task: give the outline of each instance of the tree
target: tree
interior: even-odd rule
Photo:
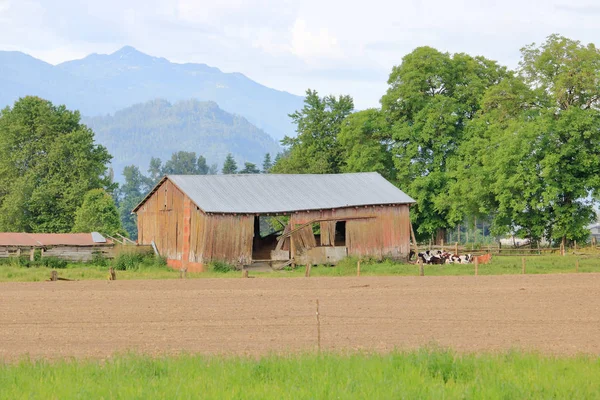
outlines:
[[[240,170],[239,173],[242,174],[258,174],[261,172],[260,171],[256,166],[255,164],[249,162],[245,162],[245,166],[244,169]]]
[[[82,203],[84,195],[90,190],[102,188],[108,191],[114,190],[116,185],[112,183],[107,168],[111,158],[105,147],[94,144],[94,133],[80,122],[80,112],[67,110],[65,106],[54,106],[51,102],[35,97],[25,97],[16,102],[12,108],[8,107],[0,112],[0,230],[7,231],[46,232],[68,232],[72,229],[76,211]]]
[[[269,173],[271,170],[273,166],[273,164],[271,160],[271,156],[270,153],[266,153],[264,157],[263,163],[262,166],[262,172],[265,173]]]
[[[195,152],[190,152],[180,151],[172,154],[171,159],[167,161],[162,169],[162,175],[206,175],[208,171],[208,167],[206,164],[206,159],[202,156],[197,158]]]
[[[227,153],[229,154],[227,155],[222,169],[222,173],[225,174],[236,174],[237,172],[237,164],[231,153]]]
[[[126,230],[130,238],[136,240],[138,235],[137,228],[137,218],[132,212],[136,205],[140,203],[146,194],[151,190],[153,185],[151,180],[141,174],[138,167],[132,165],[124,168],[123,175],[125,179],[125,183],[119,188],[119,200],[118,209],[123,228]]]
[[[344,119],[353,111],[354,105],[351,96],[327,96],[320,98],[317,92],[311,89],[307,90],[303,108],[289,115],[296,125],[297,136],[293,138],[286,136],[281,142],[289,151],[280,158],[273,168],[273,172],[284,173],[340,173],[344,161],[341,148],[337,140]]]
[[[464,182],[471,181],[475,198],[466,198],[465,208],[488,212],[493,218],[493,227],[497,233],[515,232],[519,236],[528,238],[534,243],[544,237],[557,241],[582,240],[588,236],[586,225],[594,219],[593,201],[588,197],[600,191],[600,52],[592,45],[583,46],[578,42],[552,34],[542,46],[529,45],[524,48],[518,76],[504,81],[488,90],[484,97],[481,113],[471,124],[472,135],[463,147],[461,158],[456,168],[457,183],[452,191],[454,195],[467,192]]]
[[[369,109],[349,115],[342,125],[338,138],[344,157],[344,163],[342,167],[342,172],[378,172],[392,182],[396,180],[396,173],[391,151],[393,143],[390,128],[382,113],[375,109]]]
[[[71,232],[99,232],[103,234],[113,236],[117,234],[127,234],[122,227],[118,212],[113,199],[107,192],[102,189],[92,189],[84,196],[83,203],[76,212],[74,225]]]
[[[394,67],[388,81],[389,89],[381,99],[382,111],[391,127],[391,135],[393,140],[392,153],[399,186],[408,192],[417,202],[411,210],[411,217],[417,226],[417,235],[422,238],[435,235],[437,242],[445,236],[445,229],[454,226],[459,222],[451,218],[447,195],[451,182],[448,166],[464,140],[464,129],[468,121],[475,117],[481,106],[481,100],[486,90],[501,81],[506,75],[506,69],[482,57],[472,57],[465,54],[454,54],[442,53],[430,47],[420,47],[404,57],[401,65]]]
[[[162,163],[159,157],[152,157],[150,161],[149,166],[148,172],[150,181],[154,184],[157,184],[163,176],[163,174],[164,176]]]

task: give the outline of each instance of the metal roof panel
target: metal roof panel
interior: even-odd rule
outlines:
[[[248,174],[226,175],[172,175],[166,176],[189,197],[202,210],[209,213],[280,213],[304,210],[328,209],[369,205],[402,204],[414,203],[415,201],[376,172],[369,173],[325,174]]]

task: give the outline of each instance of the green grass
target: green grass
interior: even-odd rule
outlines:
[[[565,256],[554,255],[532,256],[526,258],[526,274],[574,273],[577,260],[579,260],[579,273],[600,272],[600,258],[596,255],[569,255]],[[120,264],[126,270],[117,270],[117,280],[142,279],[179,279],[179,271],[170,268],[161,263],[146,259],[132,261],[127,259]],[[361,276],[416,276],[419,272],[416,265],[387,261],[362,260],[361,265]],[[50,277],[51,268],[40,266],[25,267],[12,264],[0,264],[0,281],[44,281]],[[66,279],[82,280],[107,279],[108,265],[80,264],[68,264],[66,268],[58,270],[59,276]],[[522,268],[521,257],[507,256],[495,256],[490,264],[479,265],[479,275],[492,275],[521,274]],[[339,263],[336,267],[318,266],[312,268],[310,276],[356,276],[357,258],[349,258]],[[474,275],[474,265],[448,264],[450,265],[424,265],[425,276],[443,276]],[[212,267],[205,273],[188,273],[188,278],[241,278],[241,271],[227,271],[219,265],[215,271]],[[267,278],[284,277],[304,277],[304,267],[300,265],[298,269],[268,272],[250,272],[250,276]]]
[[[600,358],[588,356],[566,357],[560,358],[531,353],[510,352],[494,354],[458,354],[448,350],[431,348],[405,352],[394,352],[387,354],[319,354],[273,355],[262,358],[182,355],[155,358],[141,355],[120,355],[104,360],[31,361],[0,364],[0,399],[89,399],[94,398],[129,399],[190,399],[195,398],[218,399],[489,399],[592,399],[600,397]]]

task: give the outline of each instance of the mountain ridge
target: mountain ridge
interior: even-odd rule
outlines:
[[[165,58],[148,55],[130,46],[125,46],[110,54],[93,53],[81,59],[68,61],[53,65],[21,52],[0,51],[0,84],[3,89],[0,93],[0,106],[12,105],[18,98],[28,95],[36,95],[77,110],[90,117],[109,114],[132,105],[158,98],[174,101],[196,98],[200,101],[215,101],[223,110],[243,116],[277,140],[294,134],[294,127],[288,115],[303,106],[303,97],[268,87],[257,82],[238,72],[225,73],[218,68],[199,63],[173,63]]]
[[[124,167],[132,164],[138,166],[142,171],[146,171],[151,157],[159,157],[163,162],[169,159],[172,153],[179,151],[192,151],[205,157],[209,165],[215,163],[221,166],[227,154],[231,153],[240,165],[247,161],[260,165],[266,153],[270,153],[272,157],[281,150],[278,144],[268,134],[251,124],[246,118],[222,110],[216,102],[207,101],[203,102],[193,99],[179,101],[172,103],[164,99],[155,99],[150,101],[133,105],[110,115],[83,118],[82,122],[94,130],[97,142],[105,146],[113,156],[112,166],[118,179]]]

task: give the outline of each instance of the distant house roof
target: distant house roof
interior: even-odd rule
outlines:
[[[409,204],[415,201],[376,172],[370,173],[324,174],[252,174],[230,175],[170,175],[163,178],[159,183],[133,211],[136,212],[140,207],[167,178],[187,195],[199,208],[208,213],[281,213],[297,211],[327,209],[372,205]]]
[[[106,239],[100,234],[96,232],[92,233],[26,233],[4,232],[0,232],[0,246],[29,246],[33,247],[40,246],[55,246],[60,245],[83,246],[89,246],[113,243]]]

